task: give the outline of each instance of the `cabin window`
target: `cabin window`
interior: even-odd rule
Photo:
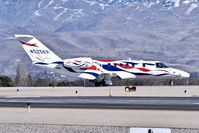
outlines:
[[[164,65],[166,64],[160,63],[156,63],[156,68],[168,68],[168,66]]]
[[[146,65],[147,64],[143,63],[143,67],[146,67]]]
[[[123,65],[124,64],[120,63],[120,67],[123,67]]]

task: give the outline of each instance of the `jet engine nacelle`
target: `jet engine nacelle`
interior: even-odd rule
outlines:
[[[83,68],[87,68],[92,66],[92,58],[82,57],[84,58],[79,57],[81,58],[76,58],[68,59],[64,60],[63,66],[64,65],[66,67],[68,67],[78,69]]]

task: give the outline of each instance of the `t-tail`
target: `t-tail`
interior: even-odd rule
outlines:
[[[54,71],[57,66],[62,65],[63,61],[63,60],[54,53],[38,40],[33,36],[29,35],[15,35],[15,36],[19,41],[26,52],[32,61],[33,64],[38,66],[44,69],[51,70],[51,71],[53,70]]]
[[[15,35],[15,36],[19,41],[26,52],[32,61],[33,64],[40,64],[38,63],[43,64],[41,63],[46,64],[44,63],[49,64],[50,64],[54,62],[62,62],[62,59],[59,57],[54,53],[38,40],[33,36],[29,35]]]

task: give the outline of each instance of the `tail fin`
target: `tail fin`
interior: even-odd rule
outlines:
[[[55,54],[49,49],[33,36],[29,35],[15,35],[15,36],[19,41],[22,45],[22,46],[34,64],[35,63],[39,62],[42,63],[49,63],[61,61],[63,60]]]

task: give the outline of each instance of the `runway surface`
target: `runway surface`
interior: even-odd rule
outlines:
[[[131,96],[144,97],[199,97],[199,86],[137,86],[137,90],[136,91],[131,93],[127,92],[125,92],[124,87],[125,86],[112,86],[110,87],[0,87],[0,97],[9,97],[7,96],[16,97],[28,97],[49,96],[109,96],[109,88],[111,91],[111,95],[114,96],[122,96],[127,97]],[[77,94],[74,92],[78,92]],[[18,88],[18,93],[17,91]],[[186,94],[185,92],[186,89]]]
[[[179,111],[173,110],[148,110],[118,109],[91,109],[57,108],[31,108],[30,111],[26,108],[0,108],[0,123],[23,123],[27,124],[30,123],[34,123],[38,125],[52,124],[59,125],[85,125],[92,126],[90,125],[99,126],[110,126],[141,127],[153,127],[158,128],[162,127],[169,128],[199,128],[199,115],[198,111],[183,111],[177,110]]]
[[[111,91],[111,95],[113,96],[117,96],[128,97],[130,96],[135,97],[133,96],[140,97],[199,97],[199,86],[137,86],[137,90],[136,91],[131,93],[127,92],[125,92],[124,87],[125,86],[112,86],[110,87],[0,87],[0,97],[30,97],[47,96],[45,97],[52,96],[64,96],[62,97],[71,96],[109,96],[109,92]],[[186,94],[185,92],[186,89]],[[78,93],[75,92],[77,91]]]
[[[131,94],[124,91],[124,87],[120,86],[114,87],[102,87],[98,88],[94,87],[25,87],[0,88],[0,119],[1,123],[32,123],[40,125],[43,124],[58,124],[73,125],[115,126],[138,127],[150,127],[193,128],[199,128],[199,112],[198,114],[199,106],[199,86],[138,86],[136,91]],[[109,93],[110,88],[112,97],[107,97]],[[27,108],[27,103],[29,103],[31,108]]]
[[[22,107],[29,106],[33,107],[52,108],[83,108],[104,109],[155,109],[174,110],[199,110],[199,98],[195,97],[185,97],[187,98],[179,97],[37,97],[11,98],[13,97],[7,98],[2,98],[4,97],[0,98],[0,106],[3,107]]]

